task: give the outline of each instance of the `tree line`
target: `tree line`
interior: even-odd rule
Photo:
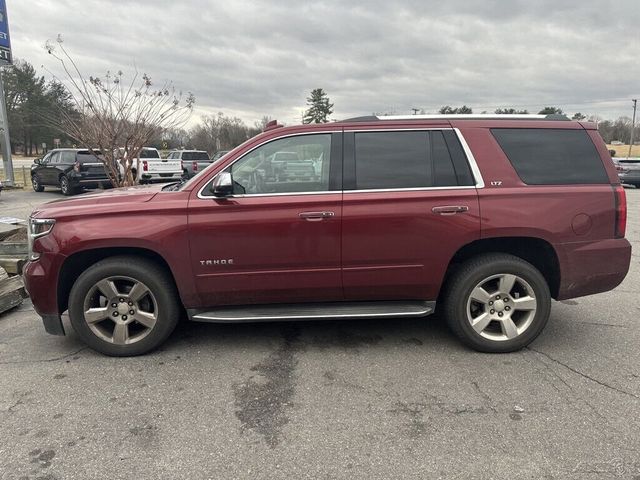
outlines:
[[[4,77],[6,102],[10,128],[12,153],[20,152],[30,156],[42,154],[43,144],[49,149],[53,148],[53,139],[60,139],[61,146],[72,146],[78,143],[50,120],[60,116],[71,118],[79,114],[79,109],[70,92],[58,79],[46,80],[44,76],[38,75],[34,67],[27,61],[17,60],[13,66],[5,70]],[[164,149],[189,148],[204,150],[212,154],[220,150],[229,150],[262,131],[271,118],[266,115],[250,126],[241,119],[220,112],[214,115],[202,116],[197,124],[189,128],[174,126],[158,130],[151,136],[148,146]],[[624,116],[611,121],[577,112],[569,117],[575,120],[595,121],[605,142],[619,141],[629,143],[631,136],[631,118]],[[315,88],[307,99],[307,109],[303,115],[303,123],[325,123],[329,121],[334,107],[324,89]],[[438,111],[442,114],[473,114],[473,108],[466,105],[456,107],[444,104]],[[498,108],[493,113],[500,114],[528,114],[529,110],[513,108]],[[548,106],[537,112],[541,114],[566,114],[560,107]],[[635,126],[634,139],[640,139],[640,126]],[[412,109],[416,113],[425,113],[424,110]]]

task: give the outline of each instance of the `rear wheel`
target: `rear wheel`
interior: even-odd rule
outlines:
[[[74,190],[70,183],[69,179],[66,175],[62,175],[59,180],[61,191],[63,195],[68,196],[73,194]]]
[[[91,348],[107,355],[116,356],[131,356],[143,354],[157,347],[164,342],[176,326],[180,314],[175,287],[171,278],[166,271],[148,260],[127,256],[109,258],[98,262],[80,275],[72,288],[69,300],[69,312],[71,323],[77,333]]]
[[[510,352],[523,348],[535,339],[547,323],[550,312],[551,299],[548,286],[542,274],[531,264],[515,256],[499,254],[487,254],[469,260],[456,271],[448,285],[445,295],[445,318],[452,331],[467,345],[477,350],[485,352]]]
[[[44,191],[44,187],[40,182],[38,175],[34,173],[31,177],[32,185],[34,191],[36,192],[40,192]]]

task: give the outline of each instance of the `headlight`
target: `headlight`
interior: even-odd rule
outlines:
[[[29,217],[28,224],[28,246],[29,260],[36,260],[40,257],[40,253],[34,252],[33,249],[34,240],[50,233],[56,223],[55,219],[42,219]]]

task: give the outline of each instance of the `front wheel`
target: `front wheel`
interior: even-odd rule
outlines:
[[[33,174],[31,178],[33,190],[36,192],[40,192],[44,191],[44,186],[41,184],[37,174]]]
[[[548,284],[542,274],[531,264],[518,257],[500,254],[487,254],[472,259],[463,264],[454,274],[446,289],[444,301],[445,318],[452,331],[467,345],[479,351],[496,353],[516,351],[531,343],[541,332],[549,319],[551,300]]]
[[[157,347],[164,342],[174,329],[179,319],[180,311],[177,301],[177,293],[172,280],[166,271],[151,261],[129,256],[120,256],[106,259],[95,264],[80,275],[72,288],[69,299],[69,314],[72,326],[77,333],[92,349],[111,356],[131,356],[143,354]]]

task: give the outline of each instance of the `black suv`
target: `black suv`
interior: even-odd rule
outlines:
[[[71,195],[85,188],[109,187],[113,185],[107,175],[104,164],[87,149],[54,149],[42,158],[36,159],[31,167],[31,177],[33,189],[37,192],[43,192],[45,186],[52,186],[59,187],[64,195]]]

